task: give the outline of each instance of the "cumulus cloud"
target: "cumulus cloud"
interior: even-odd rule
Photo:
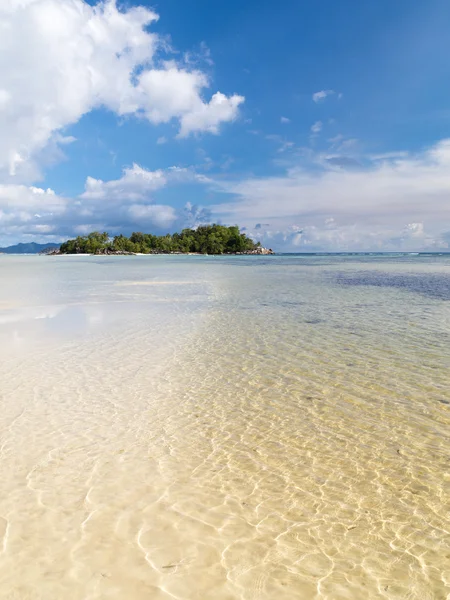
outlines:
[[[405,226],[404,230],[404,234],[408,236],[418,238],[422,238],[424,235],[424,227],[423,223],[410,223]]]
[[[310,171],[300,168],[291,168],[283,176],[246,179],[232,183],[217,182],[221,189],[236,196],[234,200],[214,207],[214,214],[220,215],[224,220],[249,225],[257,218],[270,221],[272,234],[282,236],[295,224],[303,233],[295,233],[296,244],[325,248],[381,249],[398,247],[445,248],[449,246],[443,234],[450,229],[449,203],[450,199],[450,140],[444,140],[429,149],[415,155],[411,154],[370,162],[368,166],[357,169],[326,169]],[[291,247],[295,245],[292,241],[287,241]]]
[[[280,122],[283,124],[287,124],[291,122],[292,121],[288,118],[283,116],[280,118]]]
[[[60,197],[51,189],[44,189],[32,186],[8,184],[0,184],[0,223],[1,241],[0,246],[9,241],[14,242],[23,237],[24,233],[34,237],[44,236],[44,238],[50,240],[50,235],[56,232],[58,221],[62,219],[67,207],[67,200]]]
[[[322,130],[323,124],[321,121],[316,121],[311,127],[311,132],[314,134],[318,134]]]
[[[190,107],[190,111],[185,111],[179,115],[181,124],[179,137],[185,137],[193,132],[202,131],[208,131],[217,135],[220,123],[234,120],[237,115],[239,105],[245,101],[243,96],[235,95],[228,97],[218,91],[212,97],[209,103],[205,103],[202,101],[195,101]]]
[[[312,96],[312,98],[315,103],[318,103],[324,100],[328,97],[337,93],[333,90],[329,89],[325,90],[321,90],[317,92],[315,92]]]
[[[152,193],[171,183],[207,183],[211,181],[204,175],[196,173],[194,169],[174,166],[164,169],[160,169],[153,171],[144,168],[135,163],[130,167],[123,168],[122,177],[116,180],[105,181],[88,176],[85,183],[85,191],[80,195],[80,199],[100,200],[106,199],[109,203],[116,201],[122,201],[127,202],[144,200],[152,197]]]
[[[0,229],[2,233],[1,245],[31,236],[37,240],[46,241],[103,228],[111,233],[141,229],[164,232],[213,221],[242,225],[256,238],[272,248],[296,251],[333,250],[444,250],[450,247],[450,140],[444,140],[432,147],[417,154],[398,153],[371,160],[369,156],[355,167],[342,157],[336,156],[334,161],[318,160],[313,168],[290,168],[278,177],[254,177],[233,181],[204,176],[188,168],[173,167],[163,170],[149,171],[135,164],[125,169],[119,179],[106,181],[88,177],[83,194],[71,199],[59,196],[51,189],[8,184],[0,185]],[[206,208],[188,203],[182,211],[156,201],[163,186],[182,184],[205,185],[221,194],[232,195],[232,200]]]
[[[16,185],[12,184],[0,185],[0,222],[10,221],[16,218],[18,214],[22,215],[20,220],[29,220],[35,217],[40,218],[49,214],[58,214],[64,210],[65,202],[51,189],[44,189],[32,186]]]
[[[0,172],[33,179],[39,174],[35,162],[50,144],[61,144],[60,132],[95,108],[105,107],[118,115],[136,115],[156,124],[178,119],[180,137],[203,131],[217,133],[221,124],[235,119],[244,97],[216,92],[206,101],[202,94],[211,84],[206,74],[185,64],[161,60],[164,42],[147,28],[159,18],[156,13],[144,7],[135,7],[119,10],[113,0],[106,0],[93,6],[82,0],[3,0],[0,5],[0,153]]]
[[[201,225],[207,224],[211,222],[212,217],[209,209],[187,202],[184,208],[183,219],[183,227],[195,228]]]
[[[54,190],[16,184],[0,185],[0,247],[19,238],[25,240],[31,237],[39,241],[58,241],[74,235],[83,235],[93,230],[106,230],[112,233],[142,229],[165,232],[176,225],[177,227],[192,226],[206,219],[208,214],[206,210],[188,203],[184,209],[178,211],[171,206],[155,202],[155,194],[167,185],[192,184],[202,185],[212,183],[207,177],[189,168],[173,167],[163,170],[150,171],[134,163],[131,167],[124,169],[120,179],[105,181],[87,176],[84,192],[75,198],[68,198],[56,195]]]
[[[133,222],[146,225],[155,226],[161,228],[171,226],[177,217],[175,209],[168,205],[144,205],[140,204],[138,205],[131,205],[128,209],[129,216]]]
[[[162,170],[152,171],[147,170],[134,163],[131,168],[124,168],[123,175],[119,180],[112,180],[105,182],[99,179],[88,177],[85,185],[85,190],[81,197],[91,199],[101,199],[106,198],[110,200],[120,199],[125,200],[139,200],[145,198],[150,192],[165,186],[167,182],[167,176]]]
[[[418,251],[422,250],[437,251],[445,251],[447,247],[444,233],[438,238],[432,234],[426,232],[422,224],[412,224],[422,227],[421,235],[412,233],[407,224],[404,228],[392,227],[388,229],[376,229],[367,227],[363,224],[339,225],[333,218],[328,218],[314,225],[301,226],[295,224],[282,227],[264,226],[257,231],[250,232],[249,235],[256,241],[260,241],[264,246],[288,252],[344,251]]]

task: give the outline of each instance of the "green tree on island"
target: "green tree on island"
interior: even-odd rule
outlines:
[[[121,234],[112,238],[105,232],[93,232],[85,236],[79,236],[62,244],[60,248],[60,253],[67,254],[75,254],[84,253],[95,254],[121,252],[140,253],[148,254],[155,253],[179,253],[228,254],[256,251],[261,247],[259,242],[255,243],[252,239],[240,231],[238,226],[228,227],[216,224],[200,226],[196,229],[184,229],[181,233],[167,234],[163,236],[157,236],[140,232],[133,232],[129,238]]]

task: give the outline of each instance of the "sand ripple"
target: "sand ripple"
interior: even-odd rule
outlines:
[[[392,287],[343,285],[333,276],[333,266],[317,267],[292,263],[248,269],[245,263],[152,261],[152,277],[161,282],[183,281],[189,286],[145,285],[123,302],[116,281],[148,282],[148,263],[116,264],[80,260],[69,268],[61,260],[47,283],[49,294],[60,288],[60,303],[67,307],[68,293],[76,293],[77,310],[97,318],[78,319],[78,329],[48,329],[48,322],[5,318],[1,335],[23,341],[1,361],[0,514],[0,599],[189,599],[446,600],[450,593],[450,478],[449,474],[450,376],[450,305],[441,299]],[[353,273],[357,266],[339,263],[335,268]],[[410,264],[395,263],[390,270],[410,269]],[[51,305],[43,290],[38,304]],[[77,279],[77,292],[64,283]]]

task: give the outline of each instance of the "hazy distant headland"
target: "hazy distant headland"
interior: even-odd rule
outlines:
[[[0,249],[0,253],[9,254],[37,254],[45,250],[50,251],[59,249],[60,245],[55,243],[46,244],[42,244],[34,242],[28,243],[20,243],[6,247]]]
[[[93,254],[97,255],[110,254],[204,254],[212,255],[231,254],[273,254],[272,250],[263,248],[259,242],[255,242],[239,230],[238,226],[229,227],[214,224],[201,226],[196,229],[185,229],[180,233],[169,234],[160,236],[138,232],[132,233],[130,238],[120,234],[111,239],[108,233],[93,232],[85,236],[80,236],[62,243],[59,249],[52,249],[46,254]]]

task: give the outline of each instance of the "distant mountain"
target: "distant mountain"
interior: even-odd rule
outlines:
[[[49,248],[59,248],[60,244],[52,243],[41,244],[33,242],[29,243],[19,243],[15,245],[3,248],[0,248],[0,253],[13,254],[37,254],[43,250]]]

